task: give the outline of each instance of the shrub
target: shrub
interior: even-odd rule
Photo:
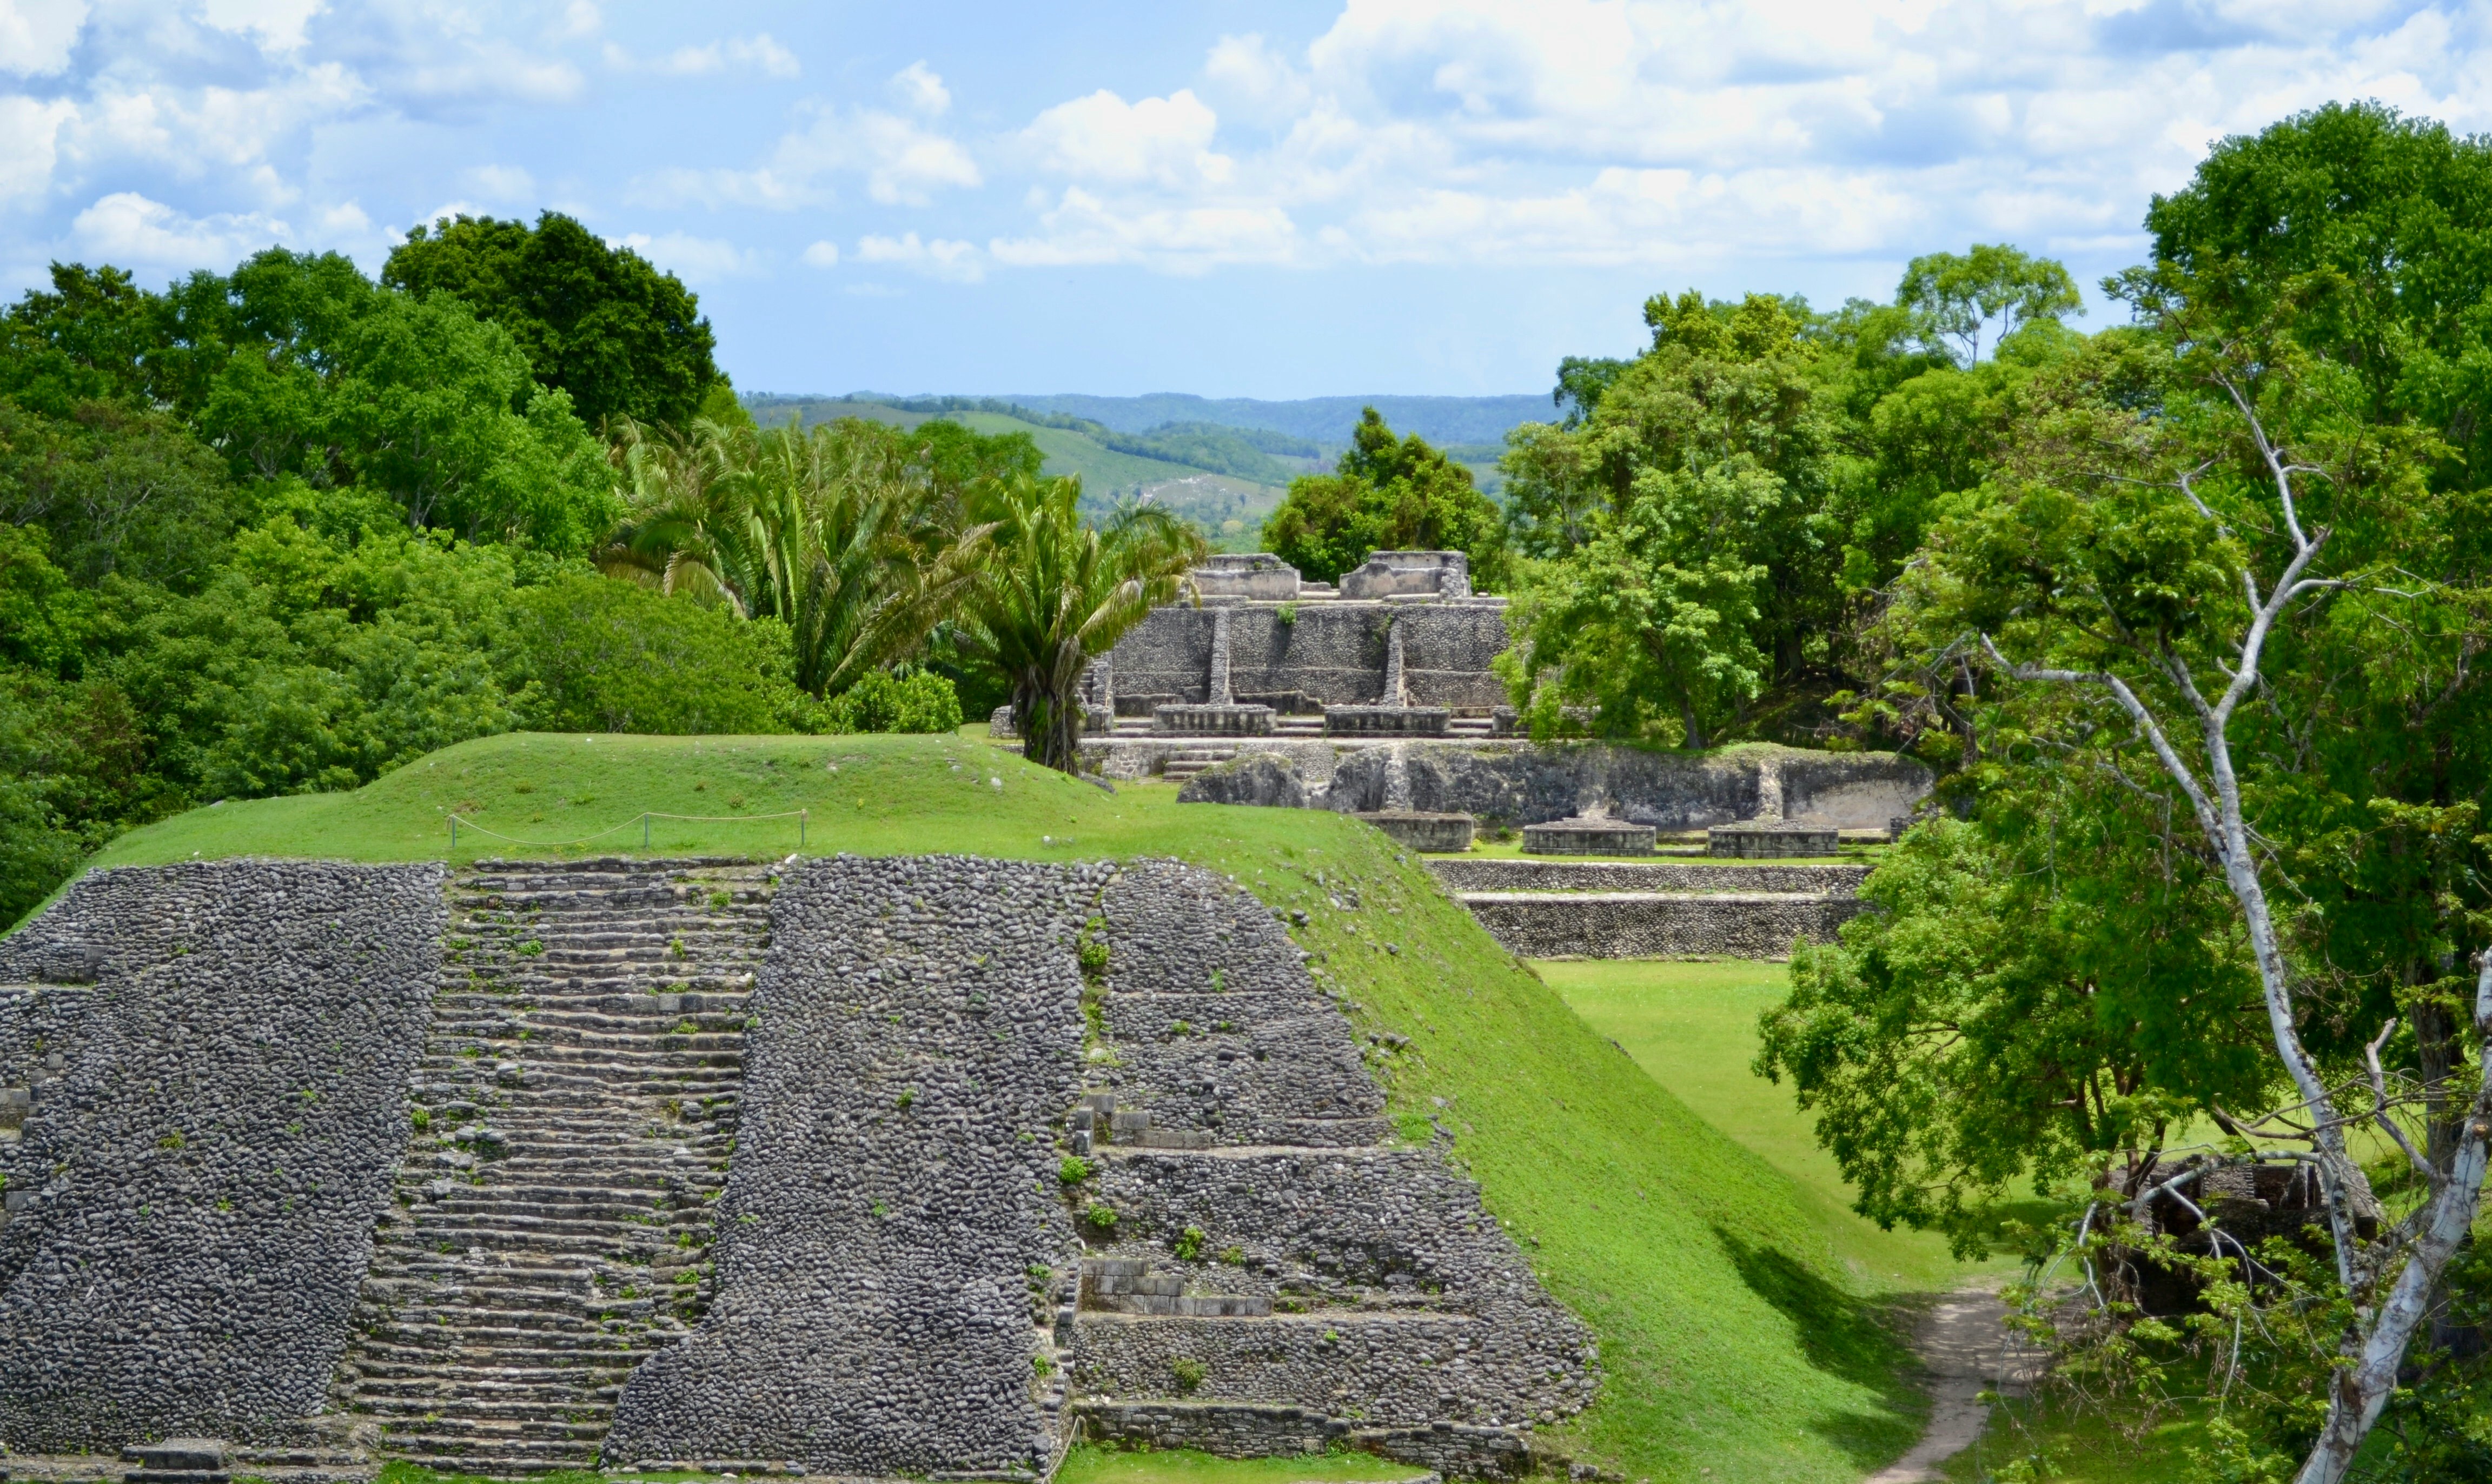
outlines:
[[[1202,1361],[1188,1357],[1181,1357],[1172,1361],[1172,1369],[1178,1391],[1182,1394],[1191,1394],[1201,1386],[1207,1375],[1207,1368]]]
[[[954,684],[944,676],[921,668],[902,678],[884,670],[870,671],[846,690],[830,699],[823,712],[825,728],[834,733],[946,733],[958,730],[964,718]]]
[[[786,733],[810,704],[789,679],[786,626],[767,620],[738,621],[726,610],[606,577],[571,576],[520,594],[515,634],[537,690],[527,720],[540,730],[679,735]]]
[[[1205,1235],[1199,1226],[1187,1226],[1172,1244],[1174,1255],[1182,1261],[1193,1262],[1202,1256],[1206,1240]]]
[[[1112,1232],[1118,1222],[1118,1214],[1112,1208],[1102,1202],[1091,1206],[1086,1213],[1086,1219],[1094,1227],[1106,1232]]]
[[[1077,1185],[1088,1178],[1091,1172],[1087,1161],[1079,1156],[1068,1156],[1060,1161],[1057,1171],[1059,1181],[1067,1185]]]

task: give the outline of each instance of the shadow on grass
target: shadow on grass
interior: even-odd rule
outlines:
[[[1865,1469],[1884,1466],[1902,1454],[1918,1437],[1928,1414],[1928,1400],[1918,1384],[1919,1367],[1903,1337],[1905,1321],[1915,1305],[1894,1297],[1866,1298],[1850,1294],[1783,1252],[1716,1224],[1713,1232],[1747,1288],[1792,1323],[1796,1343],[1812,1367],[1877,1395],[1883,1408],[1835,1411],[1811,1420],[1809,1427]]]

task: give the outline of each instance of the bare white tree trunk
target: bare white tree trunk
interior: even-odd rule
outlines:
[[[2232,657],[2226,688],[2211,702],[2203,695],[2187,661],[2168,646],[2138,653],[2186,703],[2205,749],[2203,775],[2174,745],[2163,717],[2119,674],[2013,663],[1986,633],[1980,641],[1995,663],[2019,680],[2091,685],[2107,690],[2140,729],[2162,768],[2189,800],[2203,835],[2220,862],[2252,946],[2276,1055],[2303,1100],[2341,1281],[2355,1309],[2321,1437],[2297,1478],[2297,1484],[2338,1484],[2385,1406],[2415,1330],[2427,1317],[2430,1296],[2474,1219],[2485,1178],[2487,1141],[2492,1141],[2492,951],[2481,957],[2476,1010],[2480,1048],[2477,1090],[2448,1169],[2438,1169],[2417,1152],[2386,1108],[2386,1100],[2354,1120],[2374,1121],[2405,1151],[2431,1193],[2420,1208],[2372,1242],[2362,1241],[2358,1225],[2368,1188],[2344,1140],[2346,1120],[2299,1034],[2293,982],[2260,876],[2229,744],[2229,726],[2238,706],[2257,689],[2266,643],[2292,603],[2343,586],[2309,574],[2329,533],[2306,534],[2298,517],[2293,479],[2313,470],[2291,463],[2269,438],[2246,396],[2224,382],[2272,478],[2293,556],[2266,593],[2246,566],[2239,573],[2252,618]],[[2180,487],[2211,524],[2216,518],[2183,478]]]

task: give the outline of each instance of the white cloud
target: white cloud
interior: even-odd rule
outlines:
[[[887,86],[896,101],[912,111],[928,117],[938,116],[949,109],[951,95],[939,76],[927,68],[923,61],[913,62],[891,78]]]
[[[488,198],[508,201],[533,199],[537,193],[537,186],[532,173],[520,166],[504,164],[485,164],[472,167],[464,172],[464,179]]]
[[[135,192],[124,191],[103,196],[79,214],[71,224],[72,236],[92,257],[120,264],[139,264],[163,269],[228,268],[252,251],[291,240],[292,232],[285,222],[257,214],[217,214],[195,218]]]
[[[835,199],[834,179],[845,174],[863,177],[870,199],[886,204],[926,205],[938,190],[979,188],[985,176],[967,149],[952,137],[896,114],[879,110],[837,110],[816,106],[808,125],[780,137],[767,163],[751,169],[660,170],[633,184],[632,198],[643,204],[669,205],[691,202],[786,208],[826,204]]]
[[[90,10],[85,0],[0,0],[0,70],[22,75],[46,75],[64,71]]]
[[[801,260],[809,266],[825,269],[836,267],[841,259],[841,252],[836,243],[826,240],[818,240],[809,245],[802,252]]]
[[[1204,68],[1207,83],[1258,122],[1285,118],[1303,108],[1310,100],[1310,88],[1303,72],[1273,48],[1261,35],[1222,37],[1211,49]]]
[[[56,140],[61,128],[77,115],[74,105],[64,101],[44,102],[19,96],[0,96],[0,199],[41,193],[49,186],[57,157]]]
[[[756,71],[771,76],[785,78],[798,76],[802,69],[796,56],[765,32],[754,36],[679,48],[662,57],[637,61],[623,46],[608,43],[603,54],[609,65],[623,71],[636,71],[681,76],[712,75],[734,71]]]
[[[699,238],[675,231],[656,236],[635,233],[611,240],[611,246],[631,247],[659,268],[674,274],[697,286],[724,278],[744,276],[760,271],[757,258],[723,240]]]
[[[898,238],[870,235],[861,239],[855,256],[860,263],[895,265],[925,276],[956,281],[976,281],[984,276],[984,265],[977,246],[964,241],[936,239],[923,242],[913,230]]]
[[[1103,90],[1043,111],[1022,135],[1047,170],[1075,178],[1124,185],[1146,184],[1174,189],[1228,181],[1233,161],[1210,149],[1217,130],[1217,116],[1189,90],[1179,90],[1166,98],[1146,98],[1130,104],[1113,92]]]
[[[199,0],[198,12],[201,19],[213,28],[234,34],[254,33],[262,49],[273,52],[289,52],[304,45],[306,28],[312,17],[325,8],[326,0]]]
[[[1181,207],[1109,201],[1079,188],[1067,188],[1059,201],[1042,215],[1040,235],[995,239],[989,247],[995,262],[1019,266],[1053,266],[1137,263],[1181,274],[1234,263],[1286,263],[1297,258],[1300,245],[1295,225],[1281,207],[1267,203]]]

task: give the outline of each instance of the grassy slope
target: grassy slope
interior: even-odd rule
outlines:
[[[490,739],[444,750],[351,794],[255,801],[194,811],[114,842],[101,863],[134,863],[259,853],[372,860],[444,858],[451,809],[516,836],[565,840],[654,809],[692,814],[812,808],[811,852],[965,851],[1041,860],[1176,855],[1232,875],[1273,906],[1311,914],[1295,937],[1351,990],[1360,1019],[1411,1040],[1383,1069],[1396,1114],[1438,1117],[1494,1209],[1522,1234],[1545,1281],[1601,1332],[1608,1381],[1599,1403],[1553,1440],[1639,1479],[1849,1480],[1895,1456],[1916,1433],[1923,1404],[1900,1378],[1902,1354],[1880,1312],[1880,1283],[1850,1271],[1822,1200],[1698,1116],[1581,1020],[1371,828],[1326,813],[1176,805],[1164,785],[1115,795],[1029,766],[970,737],[681,739],[528,735]],[[657,851],[785,854],[795,846],[788,822],[659,826]],[[1347,885],[1360,892],[1362,911],[1337,911],[1326,898]],[[520,852],[468,835],[458,857]]]
[[[1933,1289],[1962,1281],[1972,1270],[1947,1256],[1943,1237],[1906,1231],[1884,1232],[1849,1210],[1851,1194],[1830,1155],[1815,1142],[1809,1118],[1795,1110],[1789,1086],[1775,1086],[1748,1070],[1756,1051],[1758,1013],[1783,997],[1788,988],[1785,965],[1753,961],[1542,961],[1536,970],[1594,1031],[1615,1040],[1662,1086],[1703,1114],[1706,1121],[1789,1177],[1818,1212],[1818,1219],[1852,1270],[1871,1280]]]

